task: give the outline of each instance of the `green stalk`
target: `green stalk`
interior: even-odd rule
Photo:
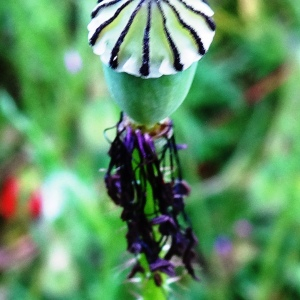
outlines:
[[[152,299],[159,300],[163,300],[167,299],[167,291],[164,287],[164,283],[160,288],[156,285],[152,276],[150,278],[146,275],[141,279],[143,280],[142,285],[142,292],[143,300],[154,300]],[[139,261],[146,271],[146,274],[148,273],[149,275],[149,270],[148,263],[145,257],[145,255],[142,255]]]
[[[143,300],[152,300],[154,299],[159,300],[163,300],[167,299],[167,292],[162,288],[158,288],[155,284],[153,280],[148,280],[144,282],[143,291]]]
[[[153,276],[150,271],[148,262],[145,255],[143,253],[138,260],[145,271],[145,275],[142,278],[142,286],[141,290],[143,298],[143,300],[163,300],[167,299],[168,291],[167,293],[166,285],[165,281],[166,277],[165,275],[161,274],[162,282],[161,286],[156,286]],[[145,215],[153,213],[154,205],[153,194],[151,186],[147,183],[147,198],[144,211]],[[138,153],[134,151],[133,156],[133,161],[138,161],[141,159]],[[154,229],[152,233],[156,235],[156,240],[159,240],[160,236],[159,231]],[[156,142],[156,148],[160,146]]]

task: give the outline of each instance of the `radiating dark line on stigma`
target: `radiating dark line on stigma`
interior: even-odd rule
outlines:
[[[201,39],[195,30],[191,26],[184,22],[180,15],[180,14],[176,8],[167,0],[163,0],[164,2],[168,4],[171,9],[172,9],[181,25],[187,30],[188,30],[194,39],[198,47],[198,51],[200,55],[204,55],[206,52],[203,43]]]
[[[176,71],[182,71],[183,69],[183,65],[181,62],[180,58],[180,54],[174,42],[166,25],[166,18],[161,6],[159,0],[156,0],[158,7],[162,16],[163,21],[163,25],[165,33],[167,37],[168,42],[172,50],[174,56],[174,60],[173,64]]]
[[[123,42],[132,24],[135,17],[140,9],[142,5],[146,0],[141,0],[138,5],[135,9],[131,15],[129,20],[125,27],[121,33],[115,45],[112,50],[110,59],[109,64],[111,68],[116,69],[118,66],[118,54],[120,50],[121,45]]]
[[[205,20],[207,24],[212,31],[214,31],[216,30],[216,26],[212,18],[210,17],[209,17],[202,12],[195,9],[191,6],[186,3],[186,2],[182,0],[177,0],[180,2],[188,9],[194,13],[202,16]],[[203,2],[207,4],[205,1],[201,1]]]
[[[91,14],[91,17],[94,18],[102,8],[105,8],[113,5],[116,4],[122,0],[115,0],[110,2],[109,2],[99,6],[94,9]],[[99,1],[97,2],[100,3],[103,1],[103,0]]]
[[[149,75],[150,71],[149,62],[150,64],[150,44],[149,46],[150,38],[151,18],[151,6],[152,4],[150,0],[148,3],[148,11],[147,24],[144,32],[143,45],[143,52],[142,65],[139,71],[141,75],[146,77],[147,76]]]
[[[135,0],[129,0],[126,2],[116,10],[115,14],[109,19],[103,23],[97,28],[92,36],[89,41],[90,45],[93,46],[95,45],[96,41],[97,40],[99,35],[104,28],[114,21],[125,7],[129,4]]]

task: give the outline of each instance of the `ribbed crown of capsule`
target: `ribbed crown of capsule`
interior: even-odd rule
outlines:
[[[205,0],[99,0],[92,13],[92,20],[88,26],[89,34],[89,41],[93,48],[94,53],[100,56],[103,63],[119,72],[123,72],[133,75],[146,78],[155,78],[165,75],[170,75],[186,69],[201,58],[207,51],[212,41],[215,31],[215,24],[212,18],[213,12]]]

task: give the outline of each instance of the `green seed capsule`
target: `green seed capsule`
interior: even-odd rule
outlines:
[[[162,76],[159,78],[155,78],[145,79],[124,73],[118,73],[106,66],[104,68],[104,72],[109,89],[113,97],[122,110],[133,120],[139,124],[150,126],[162,120],[167,117],[176,110],[185,98],[188,92],[192,82],[197,64],[193,64],[191,67],[184,71],[174,75]]]
[[[212,19],[213,12],[204,0],[100,0],[92,13],[92,20],[89,25],[89,40],[95,53],[99,55],[105,67],[105,75],[111,93],[124,112],[137,122],[146,125],[155,123],[170,115],[183,101],[190,87],[195,70],[196,63],[207,51],[212,41],[215,29],[215,25]]]

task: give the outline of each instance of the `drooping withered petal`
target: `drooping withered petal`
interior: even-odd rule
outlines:
[[[171,259],[175,256],[181,258],[182,264],[193,278],[197,279],[192,265],[195,255],[194,247],[198,242],[193,233],[184,208],[184,199],[189,193],[189,187],[182,177],[178,153],[180,146],[176,145],[171,121],[167,120],[157,125],[149,131],[142,127],[130,123],[129,119],[122,115],[120,120],[116,127],[116,136],[112,143],[109,151],[110,161],[105,178],[105,182],[108,193],[114,203],[122,207],[121,219],[127,224],[127,250],[137,256],[144,255],[148,264],[148,268],[158,285],[161,272],[173,277],[177,273]],[[130,273],[131,278],[137,271],[141,272],[145,269],[138,264],[138,270],[134,270]]]

